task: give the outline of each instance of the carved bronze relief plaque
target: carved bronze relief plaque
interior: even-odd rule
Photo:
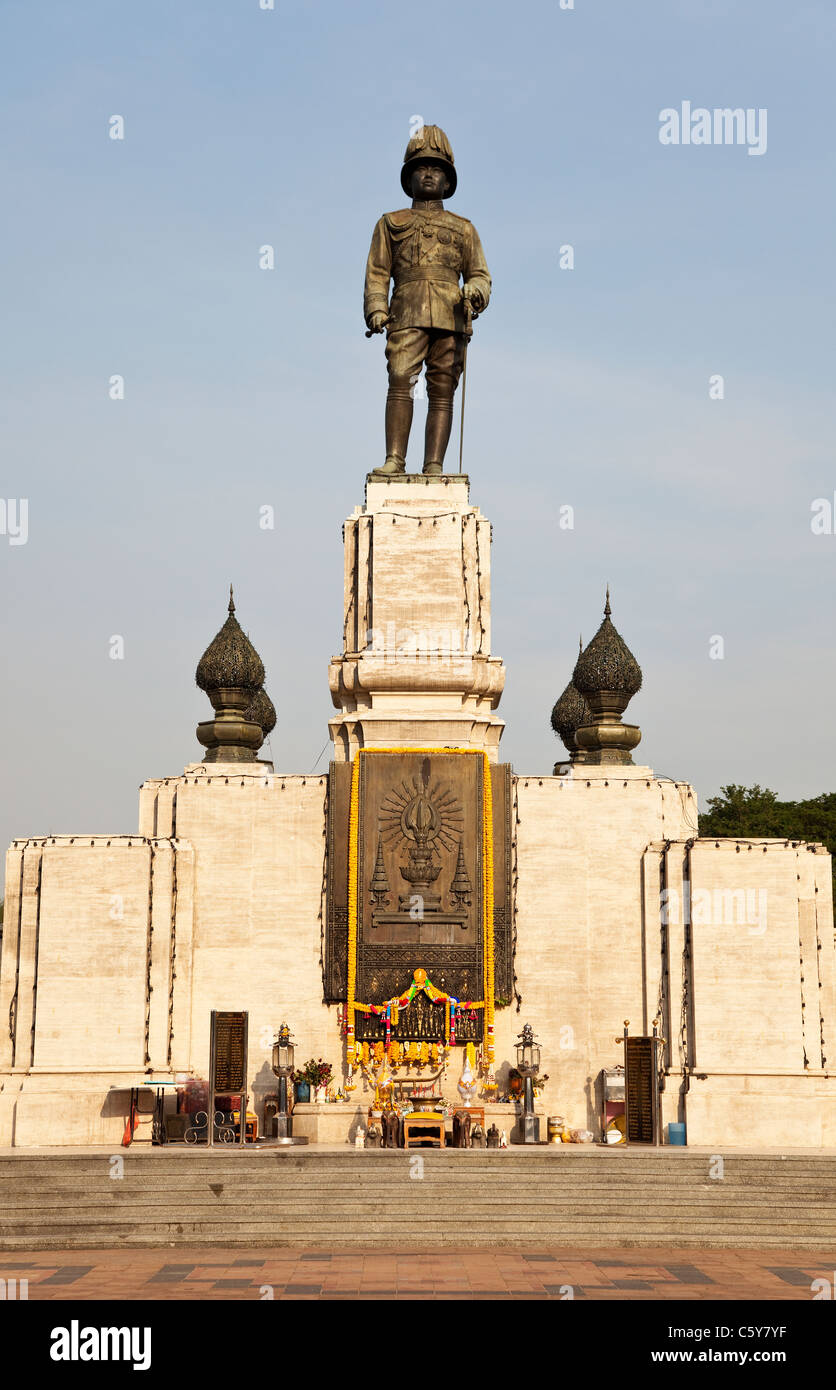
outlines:
[[[483,998],[483,834],[484,760],[479,756],[439,753],[370,753],[361,757],[358,818],[358,925],[356,998],[366,1003],[379,1003],[408,988],[415,968],[423,965],[434,985],[462,1000]],[[331,764],[328,819],[328,914],[325,947],[325,990],[327,1000],[346,999],[348,848],[351,765]],[[510,882],[510,767],[492,767],[494,857],[496,997],[509,999],[512,969]],[[392,1036],[404,1040],[433,1040],[443,1037],[443,1009],[420,996],[401,1016]],[[482,1010],[460,1017],[456,1033],[461,1041],[482,1039]],[[357,1013],[357,1039],[383,1037],[382,1020]]]
[[[409,987],[415,968],[423,965],[433,983],[458,997],[482,997],[483,926],[482,851],[483,760],[479,757],[442,753],[374,753],[362,757],[359,790],[357,999],[375,1003]],[[443,1009],[431,1009],[421,1021],[413,1006],[404,1012],[394,1035],[408,1040],[415,1035],[443,1037]],[[357,1038],[378,1036],[381,1020],[364,1016],[358,1020]],[[465,981],[473,994],[463,995]],[[481,1037],[480,1018],[473,1021]]]
[[[482,761],[476,757],[439,754],[375,754],[364,757],[361,767],[359,825],[359,917],[362,942],[372,945],[453,945],[473,948],[481,945],[482,812]]]

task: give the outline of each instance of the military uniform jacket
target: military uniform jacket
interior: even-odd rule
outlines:
[[[367,323],[374,312],[390,313],[389,331],[413,327],[463,332],[465,328],[460,279],[482,292],[485,308],[491,292],[491,279],[477,231],[470,221],[445,210],[440,203],[418,203],[411,208],[385,214],[375,226],[366,268],[364,314]],[[394,280],[394,290],[389,304],[389,280]]]

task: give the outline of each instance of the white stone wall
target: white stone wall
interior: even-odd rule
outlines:
[[[212,1009],[248,1009],[250,1017],[250,1074],[258,1093],[276,1088],[270,1062],[277,1025],[286,1019],[306,1060],[310,1055],[339,1057],[335,1009],[324,1006],[321,963],[327,778],[272,775],[218,775],[210,770],[208,775],[186,776],[177,790],[177,830],[195,846],[195,923],[191,1023],[192,1031],[191,1066],[201,1076],[209,1075],[209,1016]]]
[[[137,836],[61,836],[14,842],[7,855],[7,892],[0,980],[0,1010],[9,1023],[0,1047],[0,1143],[86,1142],[115,1137],[125,1108],[108,1091],[153,1069],[166,1074],[187,1054],[189,974],[191,952],[193,856],[189,845]],[[180,1057],[173,1039],[180,1033]]]
[[[830,855],[821,847],[785,841],[698,840],[691,849],[673,845],[667,852],[667,882],[675,895],[669,902],[664,935],[670,982],[666,1034],[672,1041],[670,1077],[666,1097],[666,1119],[686,1118],[690,1143],[836,1144],[836,1116],[832,1099],[836,1082],[836,988]],[[690,879],[690,912],[682,910]],[[679,1091],[686,1091],[684,1112]]]
[[[517,972],[522,1004],[520,1013],[504,1011],[498,1015],[498,1054],[514,1059],[513,1042],[522,1022],[530,1022],[543,1045],[542,1068],[551,1078],[543,1093],[544,1110],[563,1115],[572,1126],[597,1129],[595,1079],[601,1068],[619,1065],[623,1049],[615,1044],[627,1018],[633,1032],[649,1032],[656,1004],[648,998],[643,966],[645,929],[641,857],[651,839],[682,839],[695,832],[697,810],[695,794],[688,785],[655,778],[649,768],[575,768],[573,777],[517,778],[518,827]]]
[[[324,872],[326,778],[243,773],[237,768],[198,766],[182,777],[146,784],[141,793],[142,824],[176,831],[177,881],[173,882],[171,842],[141,837],[68,837],[13,845],[8,857],[6,930],[0,973],[0,1005],[7,1014],[13,996],[17,996],[16,1054],[12,1068],[12,1041],[6,1036],[0,1056],[0,1142],[46,1142],[47,1131],[55,1138],[55,1109],[67,1110],[67,1077],[97,1076],[92,1089],[82,1086],[62,1136],[75,1142],[118,1141],[124,1125],[126,1092],[120,1110],[113,1096],[110,1117],[99,1114],[108,1087],[177,1073],[208,1074],[210,1010],[247,1009],[250,1015],[250,1083],[256,1099],[276,1086],[269,1063],[276,1028],[286,1017],[300,1041],[301,1055],[340,1057],[335,1008],[324,1007],[320,966]],[[17,908],[22,867],[24,887],[22,914]],[[31,1042],[33,1000],[35,1017],[34,1050]],[[173,957],[171,922],[177,919]]]

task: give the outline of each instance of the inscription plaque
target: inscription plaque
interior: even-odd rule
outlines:
[[[212,1011],[212,1042],[211,1051],[213,1066],[213,1092],[220,1095],[238,1095],[246,1090],[248,1015],[246,1011]]]
[[[625,1073],[627,1142],[655,1144],[658,1136],[656,1048],[657,1040],[649,1036],[630,1036],[625,1038]]]

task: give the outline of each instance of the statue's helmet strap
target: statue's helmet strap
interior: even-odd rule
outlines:
[[[401,172],[401,184],[404,191],[408,196],[412,197],[411,178],[417,164],[430,160],[443,166],[449,182],[446,197],[450,197],[456,192],[457,180],[453,152],[446,134],[439,126],[426,125],[419,128],[407,145]]]

